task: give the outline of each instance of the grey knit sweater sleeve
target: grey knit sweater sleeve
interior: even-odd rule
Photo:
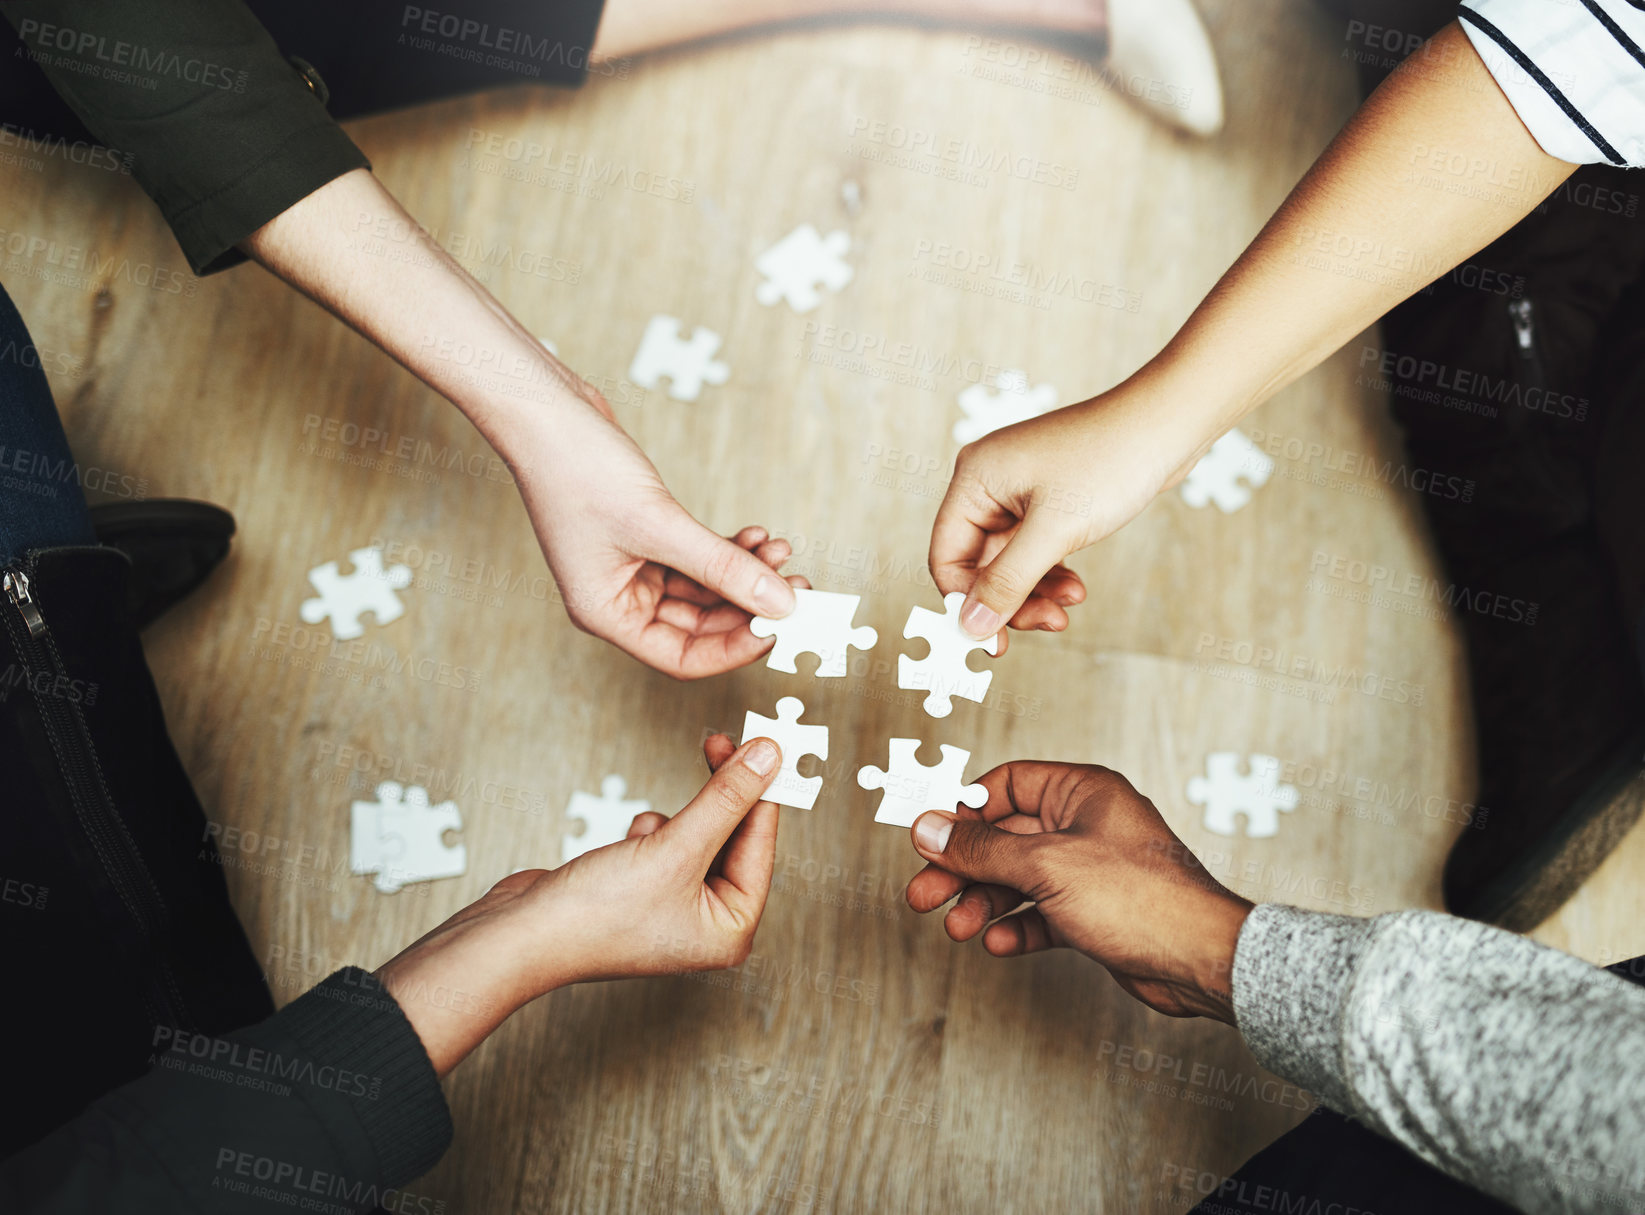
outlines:
[[[1483,924],[1430,912],[1403,911],[1364,920],[1267,903],[1253,910],[1240,933],[1234,960],[1234,1008],[1239,1029],[1262,1065],[1317,1094],[1326,1106],[1358,1118],[1451,1175],[1531,1213],[1645,1211],[1645,990],[1576,958]]]

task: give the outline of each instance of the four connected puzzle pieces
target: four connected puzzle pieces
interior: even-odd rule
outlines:
[[[455,802],[430,803],[426,789],[386,780],[376,786],[377,801],[355,801],[351,807],[351,871],[372,876],[379,892],[392,894],[408,884],[466,872],[466,846],[445,839],[464,825]],[[889,740],[889,765],[859,767],[855,781],[862,789],[882,791],[874,822],[908,828],[925,812],[985,807],[989,795],[982,784],[964,782],[970,751],[941,743],[939,763],[927,766],[918,759],[921,739],[895,736]],[[1187,781],[1187,800],[1204,808],[1204,828],[1219,835],[1238,835],[1242,817],[1247,838],[1268,838],[1278,833],[1279,815],[1296,809],[1298,789],[1280,782],[1280,760],[1255,753],[1243,765],[1238,752],[1214,752],[1207,757],[1206,774]],[[971,650],[997,654],[998,637],[975,641],[958,624],[965,596],[955,591],[944,597],[944,612],[912,607],[903,636],[928,642],[927,657],[898,656],[898,687],[927,691],[923,707],[932,717],[948,717],[955,696],[982,702],[993,676],[966,666]],[[795,612],[782,619],[756,618],[750,626],[756,636],[776,638],[767,666],[795,675],[799,653],[817,654],[819,678],[846,675],[849,649],[870,650],[879,640],[875,628],[853,624],[861,596],[797,588]],[[333,562],[310,573],[323,598],[302,604],[303,619],[315,623],[329,616],[338,637],[359,635],[361,613],[374,611],[380,624],[395,619],[402,610],[392,591],[409,580],[398,567],[384,571],[378,548],[351,552],[355,573],[340,577]],[[824,777],[802,777],[797,766],[806,755],[828,760],[829,727],[802,721],[807,707],[795,696],[778,699],[774,718],[747,711],[740,742],[762,735],[774,739],[782,750],[782,766],[765,794],[768,800],[799,809],[815,807]],[[623,777],[607,775],[598,796],[574,790],[566,807],[561,844],[562,863],[624,839],[635,817],[650,810],[649,801],[629,797]]]

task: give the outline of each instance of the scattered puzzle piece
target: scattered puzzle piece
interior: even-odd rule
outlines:
[[[628,372],[630,381],[646,389],[657,389],[663,377],[670,379],[669,397],[676,400],[697,401],[704,383],[719,385],[726,383],[730,373],[729,365],[714,358],[722,342],[722,336],[702,326],[695,327],[689,342],[681,337],[681,323],[677,318],[661,314],[651,317]]]
[[[1196,510],[1213,501],[1225,514],[1237,511],[1251,500],[1253,490],[1266,484],[1273,472],[1275,462],[1238,429],[1233,429],[1219,438],[1206,455],[1199,460],[1180,486],[1181,498]]]
[[[374,884],[380,893],[393,893],[410,883],[460,875],[466,871],[466,845],[446,845],[444,833],[462,829],[459,809],[452,800],[430,806],[426,789],[385,780],[376,787],[377,802],[353,801],[351,808],[350,868],[357,875],[375,874]]]
[[[971,752],[949,745],[941,744],[942,761],[934,766],[923,765],[916,759],[920,740],[893,737],[889,744],[890,764],[888,771],[869,765],[859,769],[856,780],[863,789],[883,789],[883,796],[875,816],[876,822],[908,827],[922,814],[929,810],[953,811],[959,803],[978,810],[987,803],[988,793],[982,784],[963,784],[963,774]]]
[[[958,394],[958,400],[965,417],[955,422],[952,431],[954,440],[961,444],[969,443],[1006,426],[1038,416],[1056,407],[1057,389],[1048,383],[1030,387],[1027,374],[1019,370],[1002,370],[996,378],[996,391],[990,392],[983,384],[972,384]]]
[[[1280,761],[1272,756],[1250,755],[1247,774],[1241,774],[1239,755],[1232,752],[1217,752],[1207,756],[1207,776],[1191,778],[1187,785],[1187,800],[1205,808],[1203,824],[1208,831],[1229,837],[1237,834],[1237,816],[1244,814],[1246,822],[1245,836],[1252,838],[1267,838],[1277,834],[1279,811],[1292,812],[1298,804],[1299,795],[1295,786],[1279,783]]]
[[[852,622],[861,596],[795,588],[796,607],[791,614],[782,618],[754,617],[749,630],[757,637],[777,637],[777,643],[770,652],[767,664],[770,669],[797,674],[796,657],[802,653],[813,653],[822,660],[816,672],[816,677],[843,677],[847,672],[848,646],[867,651],[877,643],[877,631],[869,626],[853,627]]]
[[[851,281],[855,270],[843,259],[851,244],[849,234],[837,229],[823,238],[811,224],[801,224],[756,259],[756,267],[766,280],[756,288],[756,297],[763,305],[772,306],[785,299],[796,313],[810,312],[821,302],[820,285],[836,293]]]
[[[590,851],[624,839],[635,817],[650,810],[650,802],[638,799],[625,800],[626,782],[621,776],[609,775],[602,780],[600,797],[574,790],[565,811],[566,822],[581,821],[584,826],[580,834],[562,832],[561,862],[568,862]]]
[[[828,753],[828,727],[820,725],[799,725],[798,720],[805,711],[805,706],[797,697],[784,697],[777,702],[777,716],[774,720],[750,711],[746,714],[740,744],[756,737],[768,737],[775,741],[782,751],[782,766],[764,796],[765,800],[802,809],[813,808],[822,784],[822,777],[802,777],[797,770],[798,761],[807,754],[826,760]]]
[[[395,592],[410,586],[413,572],[407,566],[399,564],[383,569],[381,548],[368,547],[354,550],[349,555],[355,571],[347,576],[339,574],[338,562],[331,561],[310,570],[307,576],[320,597],[304,601],[300,607],[301,619],[314,625],[328,617],[334,637],[343,641],[358,637],[365,632],[359,617],[366,612],[372,612],[379,626],[388,624],[402,616],[404,608]]]
[[[965,596],[959,592],[952,592],[944,597],[944,612],[940,614],[919,606],[912,609],[903,634],[905,639],[924,638],[930,645],[928,657],[917,660],[906,654],[900,655],[898,662],[898,686],[902,688],[928,690],[923,708],[932,717],[946,717],[953,711],[951,697],[956,696],[980,702],[985,698],[993,676],[993,671],[975,672],[966,665],[969,652],[979,649],[992,656],[998,652],[998,635],[979,641],[970,637],[960,626],[959,615]]]

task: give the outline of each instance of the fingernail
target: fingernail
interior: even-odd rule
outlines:
[[[953,820],[937,812],[928,812],[918,819],[914,827],[914,840],[920,848],[927,852],[940,854],[944,852],[953,827]]]
[[[973,601],[963,609],[960,619],[963,628],[974,638],[981,640],[993,635],[998,632],[1001,626],[1000,614],[979,601]]]
[[[792,590],[786,582],[772,574],[761,578],[754,590],[754,602],[763,615],[778,617],[788,614],[793,608],[795,602]]]
[[[765,739],[760,739],[753,743],[744,755],[743,761],[746,766],[760,776],[765,776],[771,773],[779,762],[780,754],[775,744]]]

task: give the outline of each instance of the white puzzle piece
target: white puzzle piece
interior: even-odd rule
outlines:
[[[802,653],[813,653],[822,660],[816,672],[816,677],[843,677],[847,672],[848,646],[867,651],[877,643],[877,631],[869,626],[853,627],[851,622],[861,599],[858,595],[795,588],[796,607],[789,616],[781,618],[755,617],[750,624],[750,631],[757,637],[777,637],[777,643],[769,653],[767,665],[770,669],[797,674],[796,657]]]
[[[382,549],[375,547],[356,549],[349,554],[354,570],[346,576],[339,573],[338,562],[331,561],[310,570],[307,577],[320,597],[304,601],[300,606],[300,616],[308,624],[317,624],[328,617],[332,633],[339,641],[360,637],[364,631],[360,618],[366,612],[372,612],[379,626],[388,624],[402,616],[404,610],[396,591],[405,589],[412,583],[412,572],[407,566],[398,564],[384,569],[382,562]]]
[[[431,806],[426,789],[385,780],[376,787],[378,802],[353,802],[351,807],[350,870],[357,875],[375,874],[374,884],[380,893],[393,893],[409,883],[461,875],[466,871],[466,845],[446,845],[444,833],[462,829],[459,809],[452,800]]]
[[[669,396],[674,400],[697,401],[704,384],[723,385],[727,380],[731,371],[727,364],[714,358],[722,342],[722,336],[700,325],[694,329],[690,341],[681,338],[681,321],[672,316],[656,315],[649,321],[628,373],[631,382],[647,389],[657,389],[665,376],[670,380]]]
[[[851,281],[855,270],[843,260],[851,245],[849,234],[837,229],[823,238],[811,224],[802,224],[758,256],[755,265],[765,279],[756,289],[757,300],[768,307],[786,300],[794,312],[803,314],[816,308],[821,301],[820,286],[836,293]]]
[[[983,384],[972,384],[958,394],[958,401],[965,416],[953,425],[952,434],[955,441],[964,445],[1006,426],[1041,415],[1055,407],[1058,392],[1052,384],[1040,384],[1030,388],[1027,374],[1019,370],[1003,370],[996,378],[996,392],[990,392]]]
[[[625,799],[626,783],[621,776],[609,775],[602,780],[600,797],[574,790],[568,803],[564,817],[568,826],[576,820],[583,823],[582,833],[562,832],[561,862],[568,862],[590,851],[624,839],[635,817],[650,810],[650,802],[639,799]]]
[[[993,676],[993,671],[975,672],[966,665],[969,652],[979,649],[992,656],[998,652],[998,634],[980,642],[972,638],[960,627],[959,616],[965,597],[962,592],[952,592],[944,597],[944,612],[940,614],[918,606],[912,609],[903,634],[905,639],[923,638],[931,645],[928,657],[917,660],[906,654],[900,655],[898,662],[898,687],[909,689],[928,690],[923,708],[931,716],[941,718],[952,713],[952,697],[957,696],[980,702],[985,698]]]
[[[893,737],[889,743],[890,767],[884,770],[874,766],[864,766],[858,770],[857,781],[862,789],[883,789],[883,796],[875,816],[876,822],[909,827],[927,810],[954,811],[959,803],[978,810],[987,803],[988,793],[982,784],[964,784],[964,769],[970,757],[970,751],[944,744],[940,746],[942,761],[934,766],[921,765],[916,756],[920,744],[918,739]]]
[[[1232,513],[1251,501],[1252,491],[1266,484],[1274,469],[1274,461],[1238,429],[1233,429],[1219,438],[1204,457],[1199,460],[1180,486],[1181,498],[1196,510],[1213,501],[1225,513]]]
[[[1278,812],[1292,812],[1298,804],[1299,795],[1296,787],[1279,782],[1280,761],[1272,756],[1250,755],[1247,773],[1241,773],[1239,755],[1232,752],[1217,752],[1207,756],[1207,776],[1191,778],[1187,785],[1187,797],[1190,802],[1204,807],[1203,825],[1208,831],[1225,836],[1237,835],[1237,818],[1242,814],[1246,821],[1245,836],[1252,838],[1267,838],[1278,834]]]
[[[751,711],[747,712],[739,745],[756,737],[767,737],[776,742],[782,751],[782,767],[764,795],[764,800],[803,809],[813,808],[822,784],[822,777],[802,777],[797,770],[799,759],[808,754],[826,761],[828,754],[828,727],[820,725],[800,725],[797,720],[805,713],[805,706],[797,697],[785,697],[776,702],[777,718],[768,718]]]

